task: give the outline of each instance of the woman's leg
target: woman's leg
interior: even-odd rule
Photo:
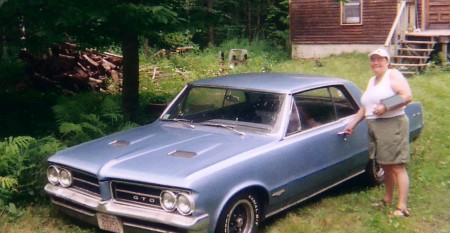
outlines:
[[[392,166],[393,165],[382,165],[381,163],[381,166],[385,173],[385,181],[384,179],[385,185],[385,195],[383,198],[384,201],[388,203],[392,202],[393,198],[393,195],[396,182],[396,177],[393,171]]]
[[[408,174],[406,168],[406,164],[394,164],[396,165],[392,165],[392,170],[395,175],[397,181],[398,191],[398,201],[397,208],[404,210],[407,210],[407,201],[409,190],[409,179]]]

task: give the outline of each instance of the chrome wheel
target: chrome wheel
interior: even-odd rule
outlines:
[[[243,233],[252,232],[253,224],[255,220],[255,213],[251,202],[247,200],[241,200],[236,202],[234,206],[232,207],[227,219],[227,228],[226,232],[235,233]]]
[[[215,233],[254,233],[258,231],[258,225],[261,220],[262,216],[261,214],[262,210],[259,205],[258,199],[251,193],[241,193],[232,198],[225,207],[222,212],[219,219],[216,229]]]

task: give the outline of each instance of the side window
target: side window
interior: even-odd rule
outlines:
[[[332,121],[336,119],[334,112],[331,95],[328,88],[321,88],[313,90],[304,92],[294,95],[294,97],[299,113],[301,121],[302,129],[307,129],[316,127],[322,124],[325,124]]]
[[[341,1],[341,24],[344,25],[361,25],[362,23],[362,0],[348,0],[346,1]]]
[[[330,91],[332,99],[333,99],[335,111],[338,119],[346,117],[352,115],[356,113],[358,109],[356,104],[353,100],[350,95],[345,89],[345,88],[339,86],[337,87],[330,87]]]
[[[328,87],[316,89],[309,91],[298,93],[294,95],[295,106],[299,116],[301,124],[301,130],[304,130],[312,128],[335,121],[339,119],[356,113],[357,109],[356,105],[344,87],[340,86],[331,86],[333,87]],[[288,127],[288,133],[290,128],[291,124]]]

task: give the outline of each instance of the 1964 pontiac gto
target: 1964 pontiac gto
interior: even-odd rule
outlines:
[[[263,74],[233,75],[196,81],[188,84],[154,123],[128,131],[114,134],[61,151],[49,158],[48,184],[44,187],[54,204],[68,214],[97,225],[102,229],[113,232],[145,231],[150,232],[256,232],[262,220],[355,176],[364,173],[370,183],[377,184],[383,183],[383,173],[373,157],[369,159],[366,122],[359,124],[352,136],[341,133],[358,110],[361,91],[353,84],[346,80],[326,77],[289,74]],[[410,141],[420,134],[422,127],[422,107],[420,103],[410,103],[406,109],[410,124]]]

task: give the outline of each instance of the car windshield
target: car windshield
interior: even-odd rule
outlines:
[[[186,88],[170,109],[162,116],[161,120],[179,122],[191,128],[197,125],[226,128],[242,134],[242,132],[251,132],[272,133],[280,128],[280,123],[281,110],[285,96],[282,94],[243,90],[206,87],[191,87]]]

